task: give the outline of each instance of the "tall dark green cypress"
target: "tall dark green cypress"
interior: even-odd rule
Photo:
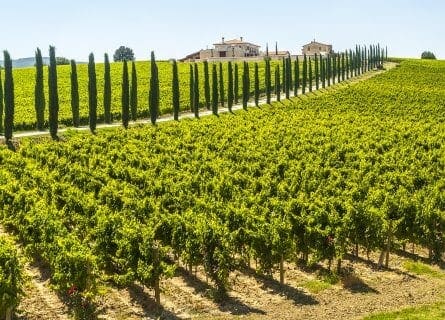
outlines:
[[[304,55],[303,65],[303,69],[302,89],[302,94],[305,94],[306,90],[307,82],[307,57],[305,53]]]
[[[159,115],[159,99],[160,101],[159,92],[159,79],[158,68],[156,63],[155,56],[154,52],[152,50],[151,55],[151,76],[150,80],[149,101],[149,110],[151,122],[154,126]]]
[[[239,76],[238,65],[239,64],[235,63],[234,68],[234,103],[237,104],[239,103]]]
[[[112,98],[111,94],[112,90],[111,87],[111,75],[109,57],[105,52],[104,57],[104,90],[103,94],[104,104],[104,119],[105,123],[109,124],[112,122],[111,111],[111,102]]]
[[[233,70],[232,63],[230,60],[228,63],[228,98],[227,102],[228,104],[228,108],[229,112],[232,112],[232,108],[234,101],[234,93],[233,74]]]
[[[309,92],[312,92],[313,88],[312,89],[313,85],[313,79],[312,64],[312,60],[309,56],[309,63],[308,67],[309,71]]]
[[[295,97],[298,96],[298,90],[300,86],[300,71],[299,60],[298,55],[294,64],[295,64],[294,69],[295,76],[294,77],[294,95]]]
[[[332,56],[332,83],[334,84],[336,83],[337,71],[336,54]]]
[[[97,87],[96,74],[94,56],[91,52],[89,56],[88,71],[89,78],[88,85],[89,107],[89,125],[91,133],[95,133],[97,121]]]
[[[257,62],[256,61],[254,68],[254,94],[255,106],[259,106],[260,85],[259,80],[259,67]]]
[[[316,86],[316,90],[319,90],[319,81],[320,77],[319,70],[319,65],[318,56],[316,53],[314,57],[315,69],[315,78]]]
[[[138,86],[137,73],[136,66],[134,61],[132,61],[131,79],[130,98],[130,102],[131,118],[134,122],[135,121],[137,120],[137,116],[138,110],[137,112],[138,106]]]
[[[126,58],[123,62],[122,84],[121,98],[122,110],[122,122],[123,126],[127,129],[129,124],[130,116],[130,105],[129,84],[128,66]]]
[[[190,62],[189,69],[189,97],[190,111],[193,112],[194,112],[194,71],[193,66]]]
[[[1,67],[0,70],[0,133],[4,132],[3,131],[3,124],[4,106],[4,100],[3,89],[3,85],[1,73]]]
[[[281,87],[280,72],[280,68],[279,64],[277,64],[275,70],[275,89],[276,99],[278,102],[281,101]]]
[[[220,96],[219,98],[221,106],[222,107],[224,107],[225,103],[225,99],[224,84],[223,66],[221,62],[219,64],[219,92]]]
[[[58,128],[59,99],[58,94],[57,66],[55,51],[55,47],[50,46],[49,50],[50,60],[50,64],[48,69],[49,73],[48,73],[49,111],[49,125],[51,137],[56,140],[58,138],[57,134]]]
[[[346,72],[345,67],[346,67],[345,64],[345,54],[343,53],[341,53],[341,71],[342,81],[345,81],[345,70]]]
[[[329,54],[326,58],[326,72],[327,84],[328,88],[331,84],[331,67],[330,60],[331,62],[331,57]]]
[[[71,60],[71,72],[70,76],[71,80],[71,108],[73,120],[73,126],[75,127],[79,127],[80,125],[79,104],[79,98],[78,81],[77,68],[75,60]]]
[[[243,96],[243,109],[247,110],[247,105],[249,100],[250,90],[250,85],[249,70],[249,66],[247,62],[244,62],[243,75],[243,86],[242,90]]]
[[[35,104],[36,118],[37,130],[41,131],[44,130],[44,120],[45,122],[44,115],[45,106],[44,83],[44,79],[43,60],[41,51],[38,47],[35,54],[36,69],[35,92]]]
[[[179,78],[178,73],[178,69],[176,60],[173,61],[172,70],[172,74],[173,72],[172,79],[172,93],[173,97],[172,98],[173,104],[173,108],[174,120],[177,121],[179,120],[180,100]]]
[[[210,110],[211,104],[210,85],[209,74],[208,61],[205,60],[203,64],[204,64],[204,91],[205,101],[205,105],[208,110]]]
[[[14,97],[14,85],[12,67],[12,61],[9,52],[5,50],[4,53],[5,83],[4,81],[4,102],[5,108],[4,129],[4,133],[5,139],[8,143],[12,138],[13,133],[14,113],[15,104]]]
[[[287,61],[288,65],[287,67],[288,73],[288,77],[289,97],[290,95],[290,91],[292,91],[293,83],[293,70],[291,58],[289,55]]]
[[[349,56],[347,50],[345,53],[345,78],[348,79],[349,79]]]
[[[326,75],[325,60],[321,54],[320,57],[320,61],[321,73],[320,71],[321,78],[322,88],[325,88],[326,86]]]
[[[285,94],[287,100],[288,99],[290,98],[291,82],[291,72],[292,72],[291,68],[290,57],[287,57],[285,60],[286,71],[285,75],[286,77],[285,82],[286,82],[285,86],[286,90]]]
[[[212,112],[214,115],[218,115],[218,103],[219,105],[218,96],[218,80],[217,69],[216,64],[212,64]]]
[[[340,83],[341,81],[341,59],[340,54],[337,54],[337,82]]]
[[[272,88],[271,81],[271,74],[270,59],[271,58],[267,57],[265,59],[265,81],[266,99],[266,103],[269,104],[271,103],[271,92]]]
[[[194,108],[194,113],[196,118],[199,118],[199,102],[200,98],[199,91],[199,73],[198,66],[195,62],[194,67],[194,89],[193,96],[194,104],[193,102]]]
[[[281,76],[280,76],[282,80],[282,90],[285,94],[286,92],[286,83],[287,85],[286,78],[287,74],[286,69],[286,62],[285,58],[282,58],[282,69],[281,67],[282,72]]]

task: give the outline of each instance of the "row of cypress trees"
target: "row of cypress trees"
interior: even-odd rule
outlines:
[[[272,86],[270,57],[265,58],[265,88],[266,102],[271,103],[272,88],[278,100],[280,100],[282,90],[288,100],[292,89],[296,97],[300,88],[302,93],[311,92],[315,83],[315,89],[323,88],[373,69],[380,68],[387,57],[387,50],[373,45],[368,48],[359,46],[352,50],[326,56],[316,55],[308,57],[304,54],[302,66],[302,77],[300,77],[300,62],[298,58],[292,63],[290,57],[283,58],[282,66],[276,64],[274,87]],[[224,107],[226,102],[229,110],[239,101],[239,89],[238,64],[227,63],[228,74],[227,97],[225,91],[223,64],[212,64],[211,75],[208,62],[204,61],[204,87],[205,107],[218,116],[218,106]],[[14,84],[12,74],[12,64],[9,54],[6,50],[4,54],[5,66],[5,91],[0,84],[0,131],[4,130],[6,140],[10,140],[12,136],[14,112]],[[138,96],[136,64],[132,63],[130,84],[128,65],[124,60],[122,75],[122,124],[127,129],[130,119],[136,121],[138,113]],[[51,136],[57,140],[59,104],[55,48],[51,46],[49,50],[50,62],[48,69],[48,121]],[[37,49],[35,55],[36,59],[35,106],[37,129],[44,130],[45,122],[44,66],[41,51]],[[89,118],[89,129],[94,133],[97,125],[97,83],[94,56],[91,52],[89,56],[88,71]],[[153,51],[151,57],[151,74],[148,105],[151,122],[155,124],[159,114],[159,74]],[[109,57],[105,53],[104,74],[104,92],[103,99],[105,124],[113,121],[111,111],[111,75]],[[196,117],[199,117],[200,96],[198,64],[190,64],[190,106]],[[71,105],[74,127],[80,126],[78,82],[76,62],[71,59]],[[178,64],[174,60],[172,85],[173,105],[173,115],[175,120],[179,119],[180,99]],[[243,62],[242,87],[242,105],[245,110],[251,95],[251,82],[248,62]],[[260,89],[258,63],[254,63],[254,104],[259,105]]]

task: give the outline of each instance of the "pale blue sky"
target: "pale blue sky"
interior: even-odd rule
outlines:
[[[180,58],[191,52],[209,47],[223,36],[227,39],[243,36],[245,40],[261,45],[263,51],[267,41],[271,49],[278,40],[279,49],[300,53],[301,46],[315,38],[322,42],[332,43],[335,50],[342,50],[360,44],[380,43],[388,46],[390,56],[418,57],[423,50],[431,50],[440,58],[445,59],[445,0],[339,0],[283,1],[215,0],[171,1],[125,0],[121,1],[91,0],[64,1],[48,0],[0,0],[0,49],[8,49],[13,58],[33,56],[36,47],[40,47],[46,55],[50,44],[56,45],[57,55],[86,61],[90,52],[94,52],[98,61],[102,61],[103,53],[107,52],[111,55],[118,46],[125,45],[133,49],[138,60],[148,59],[150,50],[154,50],[158,59]]]

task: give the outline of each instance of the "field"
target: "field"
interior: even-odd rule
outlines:
[[[16,131],[35,129],[34,89],[35,81],[35,68],[14,69],[16,109],[14,126]],[[72,126],[70,74],[70,66],[58,66],[58,87],[60,103],[60,126]],[[138,76],[138,117],[148,117],[148,97],[150,73],[150,61],[135,62]],[[160,108],[161,114],[172,113],[172,96],[171,92],[172,80],[172,66],[170,62],[162,61],[158,64],[160,78]],[[112,92],[112,110],[113,120],[121,119],[121,107],[122,63],[111,63]],[[81,123],[88,124],[88,66],[84,64],[78,64],[78,73]],[[178,68],[181,93],[181,110],[190,110],[189,87],[189,63],[178,63]],[[96,65],[98,97],[98,113],[99,121],[103,121],[103,100],[104,66],[101,62]],[[259,62],[259,72],[261,88],[264,89],[264,62]],[[201,91],[204,92],[203,64],[199,63]],[[239,69],[240,97],[241,93],[242,64],[239,62]],[[48,101],[47,75],[45,70],[45,96]],[[227,87],[227,63],[222,67],[225,75],[225,84]],[[204,106],[205,99],[203,93],[199,102]],[[251,62],[250,71],[252,80],[254,69]],[[48,119],[48,102],[47,103],[45,115]],[[279,62],[271,62],[272,68]]]
[[[278,318],[358,319],[370,313],[411,305],[436,302],[444,298],[439,293],[445,289],[443,254],[445,250],[445,66],[445,62],[403,61],[399,67],[361,83],[339,84],[335,90],[323,90],[301,97],[230,114],[133,128],[101,130],[95,135],[69,131],[58,144],[47,139],[21,139],[15,153],[0,148],[0,220],[8,232],[16,235],[17,241],[48,275],[53,287],[67,303],[69,311],[79,318],[108,314],[117,301],[121,301],[123,315],[113,314],[111,318],[137,318],[138,311],[129,307],[129,301],[140,304],[147,317],[153,308],[145,304],[151,297],[143,288],[161,288],[162,315],[166,317],[227,318],[242,314],[254,318]],[[436,265],[416,265],[407,257]],[[139,72],[148,73],[148,65],[140,64]],[[113,73],[121,70],[115,64]]]

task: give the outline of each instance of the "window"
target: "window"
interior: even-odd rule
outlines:
[[[319,50],[320,52],[322,49],[320,45]]]
[[[308,47],[308,51],[310,51],[310,49],[312,48]]]

